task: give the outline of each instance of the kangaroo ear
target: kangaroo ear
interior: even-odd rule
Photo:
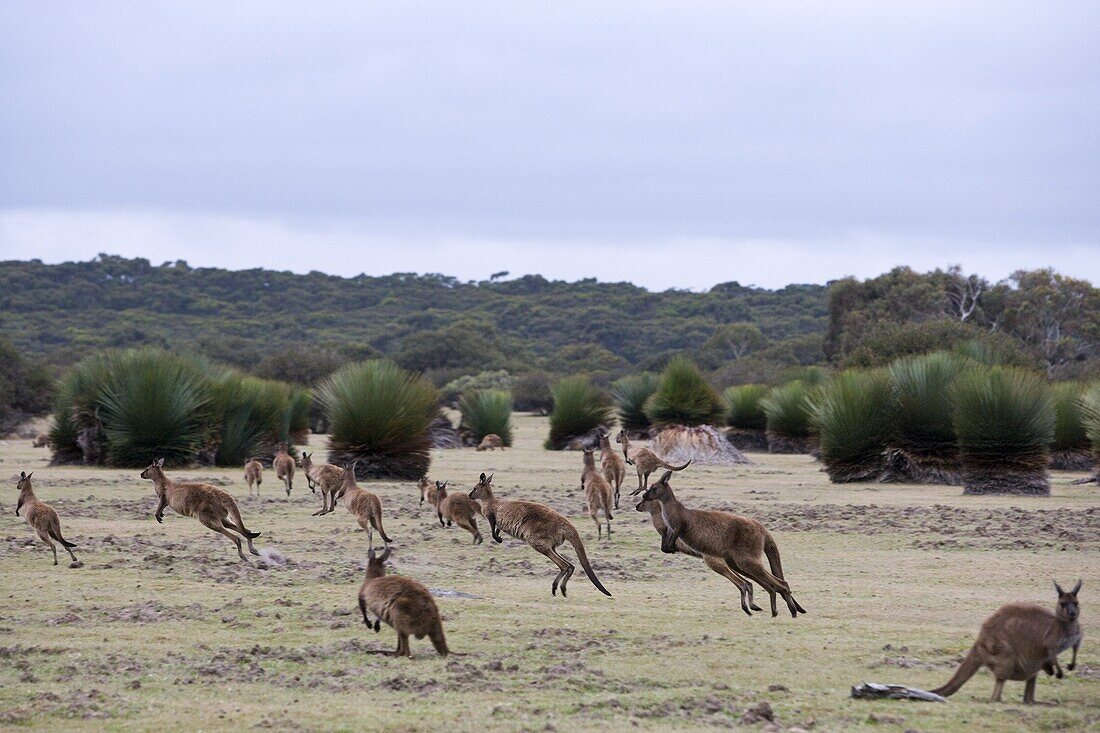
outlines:
[[[484,472],[480,474],[480,482],[483,483],[486,481],[486,475]]]
[[[20,479],[26,479],[27,477],[27,475],[25,471],[21,471],[20,475]]]
[[[491,483],[495,475],[496,474],[490,474],[487,480],[487,483]]]
[[[668,470],[661,477],[660,481],[667,483],[672,476],[674,471]]]
[[[384,550],[381,556],[379,561],[383,563],[387,560],[391,553],[391,549],[387,546]]]
[[[444,489],[448,486],[449,482],[450,481],[444,481],[439,487]]]
[[[1056,592],[1060,595],[1064,595],[1065,593],[1056,580],[1055,582],[1054,580],[1054,586],[1056,590]]]
[[[1072,595],[1076,595],[1081,588],[1082,586],[1082,580],[1079,579],[1074,587],[1071,592]]]
[[[368,548],[368,561],[373,562],[376,557],[375,551],[373,547]]]
[[[157,467],[163,467],[165,459],[161,457],[157,459],[156,463]]]

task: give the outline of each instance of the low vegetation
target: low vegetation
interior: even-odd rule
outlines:
[[[609,395],[593,385],[587,378],[579,376],[561,380],[552,390],[553,400],[553,410],[550,415],[550,428],[545,447],[551,450],[561,450],[566,448],[573,439],[590,436],[598,429],[608,429],[614,420],[614,405]]]
[[[504,446],[511,446],[513,437],[512,420],[512,398],[509,392],[498,390],[480,390],[462,396],[459,401],[461,416],[460,430],[475,443],[479,443],[488,435],[496,434],[500,439]]]
[[[890,422],[889,408],[890,390],[888,375],[883,370],[865,371],[848,370],[837,375],[822,387],[814,399],[811,408],[811,419],[820,440],[821,459],[830,478],[836,484],[880,479],[884,471],[884,459]]]
[[[778,453],[808,453],[815,445],[810,416],[810,406],[811,389],[803,380],[797,380],[773,389],[760,402],[766,416],[766,429],[769,452]]]
[[[651,423],[659,429],[666,426],[680,425],[689,427],[721,424],[724,410],[718,394],[702,375],[692,361],[683,357],[676,357],[670,362],[661,375],[657,389],[645,403],[644,410]]]
[[[652,424],[645,410],[646,403],[657,389],[659,382],[658,376],[646,372],[622,378],[611,385],[610,392],[615,402],[619,424],[622,428],[635,433],[646,433]]]

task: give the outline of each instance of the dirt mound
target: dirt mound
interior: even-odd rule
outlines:
[[[672,426],[659,432],[654,441],[654,450],[668,462],[677,465],[690,461],[699,465],[740,465],[752,463],[749,459],[712,426],[705,425],[696,427]]]

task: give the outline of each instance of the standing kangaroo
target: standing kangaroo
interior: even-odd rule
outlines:
[[[478,484],[469,494],[470,498],[481,500],[484,513],[489,522],[493,539],[498,543],[502,543],[501,530],[523,541],[548,558],[560,569],[552,584],[552,594],[556,595],[559,584],[564,598],[568,581],[576,567],[564,558],[555,548],[568,541],[573,547],[581,564],[593,585],[607,596],[611,595],[598,579],[590,565],[579,534],[573,524],[565,517],[545,505],[527,501],[496,499],[491,488],[492,475],[482,473]]]
[[[373,531],[377,529],[387,547],[391,540],[385,533],[382,524],[382,507],[380,498],[375,494],[359,487],[356,482],[354,469],[357,462],[353,462],[350,466],[345,467],[342,474],[340,487],[334,495],[333,505],[336,499],[342,498],[345,508],[356,517],[360,527],[368,533],[368,545],[373,549]]]
[[[600,461],[604,476],[614,491],[614,509],[619,510],[620,493],[621,487],[626,475],[625,460],[611,447],[609,435],[601,432],[599,442],[601,453]]]
[[[673,466],[659,457],[651,450],[645,447],[630,448],[628,437],[625,430],[620,430],[616,440],[622,447],[624,456],[627,463],[635,466],[638,478],[638,487],[631,495],[635,495],[647,489],[650,474],[661,468],[671,471],[680,471],[690,466],[691,460],[680,466]]]
[[[589,514],[598,527],[598,539],[602,538],[602,525],[598,517],[598,511],[602,508],[607,524],[607,532],[609,541],[611,537],[611,521],[612,487],[601,471],[595,468],[594,449],[585,448],[583,452],[583,470],[581,480],[582,489],[585,493]]]
[[[1055,582],[1058,599],[1055,611],[1033,604],[1011,603],[1001,607],[983,623],[976,641],[953,676],[946,684],[932,692],[946,697],[955,693],[983,666],[988,667],[996,677],[991,702],[1000,702],[1004,683],[1008,680],[1025,681],[1023,700],[1024,704],[1034,704],[1037,676],[1040,671],[1064,676],[1056,658],[1062,652],[1072,647],[1073,657],[1067,668],[1072,671],[1076,667],[1077,652],[1082,640],[1077,594],[1082,585],[1080,579],[1068,594]]]
[[[316,493],[315,486],[321,489],[323,505],[321,510],[315,512],[312,516],[324,515],[335,510],[336,494],[341,487],[343,470],[332,464],[314,464],[311,459],[312,453],[302,452],[302,466],[311,489]]]
[[[377,633],[383,620],[397,632],[398,640],[395,656],[411,656],[408,639],[410,635],[418,639],[428,636],[439,655],[445,657],[449,653],[439,612],[430,592],[424,585],[410,578],[396,575],[386,575],[384,564],[391,552],[388,546],[380,556],[376,556],[374,549],[369,549],[366,576],[359,592],[358,602],[365,624]],[[377,618],[372,623],[369,613],[373,613]]]
[[[154,515],[158,523],[163,523],[163,511],[168,505],[180,515],[196,518],[203,526],[227,537],[235,543],[241,560],[247,560],[242,549],[241,537],[245,537],[250,553],[259,555],[252,542],[261,533],[248,531],[245,527],[235,500],[226,492],[210,484],[193,482],[177,483],[170,481],[163,472],[164,458],[155,461],[140,474],[141,478],[152,480],[159,502]]]
[[[421,505],[425,499],[435,508],[441,526],[447,527],[456,524],[472,534],[474,544],[479,544],[483,542],[483,538],[478,527],[476,518],[482,511],[480,504],[463,492],[452,494],[447,493],[447,482],[434,481],[434,486],[429,486],[426,477],[421,480]]]
[[[284,442],[280,443],[272,465],[275,471],[277,479],[284,482],[286,494],[289,498],[293,485],[293,478],[295,470],[295,461],[293,457],[289,455],[289,446]]]
[[[720,558],[702,554],[691,548],[681,539],[677,539],[676,548],[678,552],[703,559],[707,566],[716,573],[727,579],[739,589],[741,597],[741,606],[745,613],[751,616],[753,610],[758,611],[763,610],[753,602],[753,586],[749,581],[734,571]],[[661,511],[661,507],[659,501],[642,499],[636,506],[637,512],[649,512],[654,529],[663,537],[667,529]]]
[[[669,483],[672,472],[668,471],[642,495],[644,500],[659,501],[666,530],[662,537],[661,552],[674,553],[679,539],[698,552],[723,559],[732,570],[761,585],[770,594],[772,615],[777,616],[776,593],[782,595],[793,617],[806,612],[795,600],[783,576],[778,548],[770,534],[759,521],[728,512],[689,509],[677,500]],[[767,556],[772,572],[764,568],[760,558],[762,554]]]
[[[250,497],[252,496],[254,486],[258,497],[259,495],[259,488],[262,483],[263,465],[253,457],[245,464],[245,479],[249,487]]]
[[[27,523],[37,534],[40,539],[53,552],[54,566],[58,565],[57,552],[54,541],[60,543],[73,560],[72,567],[80,567],[80,562],[72,551],[77,545],[64,539],[61,532],[59,515],[50,505],[38,499],[34,492],[31,480],[32,474],[21,472],[17,485],[19,496],[15,512],[16,516],[20,516],[20,512]]]
[[[477,451],[494,450],[498,448],[504,451],[505,447],[500,436],[496,434],[487,434],[482,439],[476,449]]]

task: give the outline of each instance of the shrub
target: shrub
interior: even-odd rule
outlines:
[[[645,413],[655,426],[675,425],[694,426],[720,423],[724,412],[721,401],[714,389],[702,376],[692,361],[682,357],[677,357],[671,361],[662,374],[657,389],[645,404]]]
[[[884,455],[889,427],[887,404],[889,399],[889,381],[882,371],[863,372],[848,371],[837,375],[819,390],[811,407],[811,418],[820,439],[821,458],[831,481],[841,483],[871,480],[881,477],[884,467]]]
[[[1097,470],[1097,477],[1100,481],[1100,383],[1096,383],[1084,391],[1078,401],[1082,414],[1082,419],[1084,427],[1092,448],[1094,464]]]
[[[50,443],[53,448],[53,463],[65,463],[79,461],[95,464],[100,462],[102,442],[101,425],[97,417],[98,397],[114,367],[118,355],[114,352],[103,352],[86,358],[73,367],[62,380],[54,406],[54,416],[50,432]]]
[[[218,445],[215,455],[215,464],[222,466],[240,465],[253,456],[273,453],[275,444],[280,441],[290,443],[289,432],[290,392],[284,384],[242,375],[236,372],[227,372],[215,383],[213,391],[213,408],[218,427]]]
[[[515,410],[525,412],[532,412],[540,414],[548,414],[553,407],[553,396],[551,391],[549,378],[543,372],[533,372],[518,376],[512,386],[513,406]]]
[[[544,447],[551,450],[563,450],[571,439],[584,435],[598,428],[607,428],[613,422],[614,408],[611,398],[604,392],[594,387],[586,377],[570,377],[560,381],[552,390],[553,402],[553,410],[550,416],[550,433]]]
[[[655,375],[647,372],[641,374],[622,378],[611,385],[610,392],[616,405],[619,422],[623,429],[640,432],[648,430],[651,424],[650,420],[644,410],[646,402],[657,389],[659,380]]]
[[[958,479],[958,452],[953,420],[953,407],[950,397],[950,389],[963,367],[959,358],[944,352],[898,360],[890,366],[891,396],[889,411],[891,426],[890,444],[891,466],[897,479],[941,483],[956,483]]]
[[[1046,470],[1055,422],[1054,404],[1048,384],[1035,374],[1010,367],[977,367],[961,373],[949,392],[954,406],[953,423],[957,435],[963,470],[964,494],[1003,493],[1050,494]]]
[[[1085,422],[1085,412],[1082,400],[1084,389],[1081,384],[1070,382],[1055,384],[1052,390],[1056,416],[1053,441],[1051,445],[1052,451],[1088,452],[1090,444]]]
[[[811,390],[802,380],[796,380],[785,385],[774,388],[760,401],[767,419],[766,428],[770,453],[791,453],[806,452],[812,448],[812,428],[810,420],[810,398]]]
[[[441,400],[447,404],[457,404],[463,395],[478,391],[494,390],[508,392],[512,389],[513,379],[505,369],[496,371],[485,371],[475,375],[466,375],[450,381],[441,388]]]
[[[0,335],[0,436],[13,429],[28,416],[45,414],[49,409],[55,394],[55,385],[43,364],[36,360],[28,358],[5,337]]]
[[[291,441],[303,443],[307,440],[311,425],[311,410],[313,402],[313,397],[310,389],[291,387],[286,417],[285,432],[289,434]]]
[[[438,411],[438,392],[424,377],[405,371],[392,362],[375,360],[345,366],[320,384],[317,393],[329,419],[331,431],[329,461],[338,465],[359,461],[356,474],[360,478],[388,477],[412,480],[425,474],[430,464],[430,446],[429,428]]]
[[[761,402],[762,398],[768,394],[769,389],[766,385],[751,384],[729,387],[722,396],[726,406],[726,422],[729,427],[745,430],[765,430],[767,426],[767,417]]]
[[[505,446],[511,446],[513,437],[511,421],[512,407],[512,399],[510,393],[500,390],[483,390],[463,395],[458,403],[462,416],[459,430],[469,434],[476,442],[480,442],[486,435],[497,434]]]

